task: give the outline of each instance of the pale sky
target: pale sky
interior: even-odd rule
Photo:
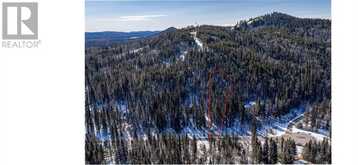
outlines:
[[[86,32],[101,31],[144,31],[163,30],[169,27],[184,27],[189,25],[193,25],[197,22],[199,24],[224,25],[232,25],[240,20],[258,16],[276,11],[281,12],[300,17],[319,18],[331,18],[331,0],[179,0],[101,0],[86,0]]]

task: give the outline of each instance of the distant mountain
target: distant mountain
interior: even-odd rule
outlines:
[[[162,32],[173,32],[177,30],[175,27],[170,27],[168,28]]]
[[[267,27],[271,27],[288,28],[292,29],[292,27],[313,28],[322,28],[322,26],[327,25],[331,25],[326,23],[327,21],[328,20],[321,19],[301,18],[296,17],[282,13],[278,12],[275,12],[261,16],[253,18],[248,19],[250,20],[246,20],[240,21],[241,22],[236,25],[237,28],[246,29],[251,29]],[[323,28],[327,28],[329,27],[325,27]]]
[[[147,31],[127,32],[119,32],[109,31],[105,31],[103,32],[86,32],[85,35],[85,39],[86,47],[100,47],[107,46],[111,45],[115,43],[125,42],[131,40],[148,37],[153,36],[160,33],[160,31]]]
[[[325,19],[301,18],[278,12],[275,12],[261,16],[256,17],[241,21],[235,25],[234,29],[238,30],[251,31],[255,31],[265,29],[284,29],[292,35],[299,35],[300,37],[305,36],[317,41],[327,43],[331,41],[330,31],[331,25],[331,20]]]

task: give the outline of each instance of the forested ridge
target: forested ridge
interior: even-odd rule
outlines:
[[[207,25],[191,26],[180,29],[170,28],[152,37],[130,41],[106,47],[96,47],[86,48],[85,64],[86,88],[86,163],[179,163],[277,163],[293,163],[295,153],[291,151],[293,147],[291,139],[267,139],[257,145],[256,138],[248,144],[244,139],[245,132],[229,132],[224,129],[240,126],[252,128],[247,133],[253,136],[253,124],[255,129],[262,127],[261,121],[271,117],[276,118],[290,113],[291,109],[305,104],[313,108],[305,114],[302,127],[310,131],[323,130],[330,132],[331,68],[331,21],[322,19],[303,19],[277,12],[239,22],[234,27],[224,27]],[[196,146],[198,142],[207,139],[210,132],[217,137],[210,140],[209,147]],[[326,157],[312,161],[318,163],[329,162]],[[251,101],[256,102],[251,107],[246,105]],[[270,149],[274,150],[271,156],[267,156]]]

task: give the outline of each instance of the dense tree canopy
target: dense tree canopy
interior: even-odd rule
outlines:
[[[280,116],[288,113],[289,109],[307,103],[320,110],[318,115],[313,114],[320,122],[314,122],[319,128],[330,129],[330,111],[331,87],[331,43],[330,38],[332,21],[319,19],[302,19],[279,13],[274,13],[247,21],[243,21],[232,27],[224,27],[204,25],[197,27],[190,26],[182,29],[171,29],[149,38],[135,40],[106,47],[96,47],[86,48],[86,92],[86,160],[90,163],[99,163],[104,156],[103,145],[97,145],[99,139],[112,142],[106,146],[120,153],[113,156],[117,162],[136,163],[175,163],[206,162],[205,158],[197,155],[198,151],[208,155],[207,147],[183,147],[183,143],[189,145],[190,140],[183,137],[151,136],[150,133],[161,134],[166,133],[169,129],[178,134],[187,126],[203,129],[210,129],[207,123],[208,108],[211,114],[210,121],[215,125],[220,125],[224,128],[232,125],[236,118],[243,124],[251,124],[254,117]],[[216,147],[223,155],[211,156],[210,163],[232,163],[237,161],[248,162],[243,157],[236,161],[237,155],[248,155],[239,142],[232,141],[232,137],[227,137],[215,144],[235,151],[236,157],[221,147]],[[265,156],[256,162],[274,163],[278,161],[277,150],[280,150],[275,141],[268,139],[263,146],[258,145]],[[282,152],[287,153],[280,158],[283,162],[292,163],[292,142],[289,140],[283,144]],[[245,110],[244,103],[250,100],[259,102],[253,112]],[[198,45],[193,37],[192,31],[197,31],[196,36],[203,42],[203,49]],[[153,138],[152,141],[141,140],[143,136]],[[159,146],[163,146],[156,151],[151,146]],[[188,156],[186,150],[195,151]],[[130,142],[127,137],[135,138]],[[228,145],[234,143],[235,147]]]

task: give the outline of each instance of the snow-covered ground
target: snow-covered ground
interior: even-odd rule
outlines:
[[[302,129],[298,129],[298,128],[294,126],[292,129],[292,133],[302,133],[307,134],[314,137],[316,140],[320,140],[320,141],[324,139],[325,138],[329,139],[329,137],[325,135],[309,131],[304,130]]]
[[[312,132],[300,129],[295,126],[298,121],[302,119],[304,114],[308,108],[307,106],[301,106],[291,109],[287,114],[282,116],[278,118],[273,117],[263,118],[256,118],[259,122],[257,133],[260,136],[279,137],[288,134],[296,133],[311,136],[318,140],[323,140],[323,138],[330,138],[326,135],[321,133]],[[204,140],[208,139],[208,134],[211,134],[213,136],[221,136],[225,135],[236,136],[250,136],[250,124],[245,123],[243,124],[236,118],[231,127],[225,127],[220,124],[216,126],[213,122],[210,129],[201,128],[197,127],[191,119],[186,127],[184,127],[178,134],[173,128],[168,128],[160,133],[167,134],[177,134],[183,136],[187,136],[190,138],[194,138]],[[101,141],[110,140],[111,135],[109,130],[103,130],[103,128],[95,128],[94,131],[95,134]],[[117,100],[117,110],[123,113],[128,113],[128,102],[121,100]],[[125,139],[132,139],[133,134],[131,126],[132,125],[124,124],[123,127],[124,128],[123,137]],[[185,102],[186,106],[190,107],[194,104],[196,104],[197,99],[195,95],[191,95]],[[248,109],[257,104],[255,101],[248,101],[243,105]],[[206,115],[206,117],[207,123],[209,119]],[[101,103],[96,106],[103,106]],[[138,135],[136,136],[142,137],[142,135]],[[90,109],[94,108],[90,106]]]
[[[264,123],[262,129],[258,130],[259,134],[263,135],[267,135],[271,137],[278,137],[287,134],[304,134],[312,137],[317,140],[322,140],[325,138],[329,139],[327,131],[315,132],[308,131],[301,129],[297,128],[296,125],[297,122],[303,119],[304,115],[304,114],[308,108],[303,106],[300,106],[300,107],[289,110],[291,112],[283,116],[278,119],[269,119],[269,122],[272,122],[271,123],[261,122]]]
[[[128,53],[132,54],[137,53],[138,53],[146,48],[148,46],[144,46],[146,47],[143,47],[135,49],[129,50],[128,52],[124,52],[119,54],[117,54],[113,56],[115,59],[119,59],[129,54]],[[115,48],[111,48],[114,50],[115,50]]]
[[[201,49],[203,49],[203,44],[200,40],[200,39],[195,36],[194,35],[194,39],[196,43],[199,47]]]
[[[194,32],[189,33],[193,36],[193,37],[196,44],[199,48],[201,51],[203,48],[203,44],[199,38],[197,36],[197,32],[196,31]]]
[[[256,21],[262,20],[262,17],[257,17],[253,19],[251,19],[246,23],[249,25]]]
[[[191,108],[195,105],[199,105],[199,96],[198,94],[194,92],[190,92],[186,98],[184,102],[184,105],[190,108]]]
[[[173,64],[171,62],[167,61],[163,61],[163,64],[167,67],[169,67]]]
[[[179,59],[180,57],[180,60],[184,61],[186,56],[188,52],[187,50],[185,51],[184,51],[180,54]]]
[[[329,136],[329,131],[324,129],[318,129],[317,132],[326,136]]]
[[[207,138],[207,134],[205,130],[203,129],[199,129],[195,127],[189,126],[188,126],[184,128],[181,132],[182,135],[186,135],[190,138],[192,139],[195,135],[195,138],[199,139],[203,139]]]
[[[144,49],[146,47],[143,47],[136,49],[128,51],[131,53],[136,53]]]
[[[301,146],[296,146],[296,149],[297,155],[301,155],[303,151],[303,148],[305,147]]]
[[[118,100],[116,106],[117,104],[117,108],[119,112],[120,111],[124,113],[128,113],[128,102],[124,100]]]
[[[191,138],[196,137],[194,138],[201,139],[206,139],[208,136],[208,134],[222,136],[222,135],[241,136],[246,136],[250,135],[250,124],[242,124],[237,118],[231,127],[223,127],[219,125],[212,124],[211,129],[198,128],[194,123],[194,122],[190,120],[189,124],[184,128],[180,131],[180,135],[185,136],[185,135]],[[302,117],[305,111],[305,107],[301,106],[301,107],[291,109],[289,113],[279,118],[272,117],[264,119],[259,119],[261,127],[259,127],[257,133],[262,136],[266,136],[267,135],[271,137],[275,137],[284,135],[288,130],[288,126],[294,121]],[[175,130],[171,128],[167,128],[161,133],[168,134],[178,134]],[[247,102],[247,107],[257,104],[253,101]],[[127,139],[128,138],[130,130],[127,127],[125,135]],[[312,134],[321,139],[324,135],[320,136],[316,133],[317,134]],[[294,128],[293,131],[300,131],[296,128]],[[124,109],[126,105],[121,105]],[[191,101],[196,99],[190,99]]]
[[[249,108],[254,107],[252,106],[256,105],[256,102],[254,101],[250,101],[244,104],[244,108],[248,109]]]
[[[304,160],[296,160],[292,163],[295,164],[308,164],[310,163]]]
[[[208,140],[197,140],[197,145],[199,149],[200,154],[203,154],[201,150],[200,149],[202,146],[206,148],[208,150],[209,149],[209,145],[210,145]]]
[[[261,121],[262,125],[263,126],[259,129],[258,133],[262,135],[267,135],[271,137],[274,137],[281,136],[286,133],[287,130],[289,125],[293,123],[292,122],[302,117],[306,109],[304,106],[299,106],[301,107],[294,108],[290,110],[290,112],[285,115],[278,118],[270,117],[265,119]]]

